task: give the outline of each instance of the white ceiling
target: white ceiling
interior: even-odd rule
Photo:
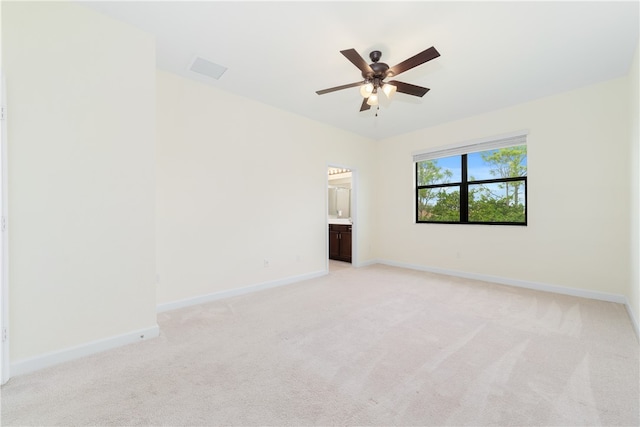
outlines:
[[[83,2],[94,9],[136,26],[155,35],[158,68],[340,128],[374,139],[379,139],[485,112],[626,75],[639,39],[639,1],[613,2],[547,2],[371,1],[363,2],[183,1]],[[353,47],[369,62],[369,51],[382,50],[382,61],[392,66],[431,46],[435,46],[442,56],[400,75],[395,79],[432,89],[422,98],[397,93],[390,104],[381,106],[377,118],[374,109],[360,113],[361,98],[357,87],[318,96],[315,91],[361,80],[360,71],[339,52]],[[229,68],[218,81],[204,77],[187,70],[196,55]]]

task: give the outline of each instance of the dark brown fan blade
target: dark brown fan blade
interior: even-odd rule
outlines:
[[[367,103],[368,98],[364,98],[361,106],[359,111],[361,112],[364,111],[368,110],[372,107]]]
[[[423,87],[410,84],[394,80],[387,83],[397,87],[397,92],[399,92],[415,96],[422,97],[431,89]]]
[[[344,50],[340,51],[344,56],[366,75],[367,74],[373,75],[374,73],[372,69],[369,65],[355,49]]]
[[[433,47],[431,47],[414,56],[392,67],[388,71],[388,76],[396,76],[401,73],[424,63],[436,58],[440,56],[439,52]]]
[[[340,90],[358,86],[362,85],[364,83],[361,81],[357,82],[340,86],[335,87],[327,89],[316,91],[317,94],[320,95]]]

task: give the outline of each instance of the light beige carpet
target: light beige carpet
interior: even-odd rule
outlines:
[[[161,337],[12,379],[2,389],[2,425],[91,425],[397,425],[410,426],[445,425],[577,425],[639,425],[639,396],[638,343],[623,305],[575,298],[377,265],[358,269],[336,268],[326,277],[158,315]]]

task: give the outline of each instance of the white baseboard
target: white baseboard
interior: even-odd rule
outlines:
[[[129,332],[125,334],[94,341],[73,347],[53,352],[47,353],[31,358],[18,361],[10,365],[10,373],[11,377],[32,372],[61,363],[70,361],[129,344],[157,337],[159,336],[159,329],[158,324],[148,328]]]
[[[630,305],[628,301],[627,301],[625,305],[626,305],[627,312],[631,320],[634,330],[639,341],[640,341],[640,325],[638,321],[638,319]]]
[[[361,262],[354,266],[358,268],[363,267],[369,266],[372,265],[377,264],[380,262],[377,260],[369,260]]]
[[[526,281],[495,276],[472,273],[426,266],[398,262],[387,260],[375,260],[380,264],[428,272],[483,281],[512,286],[579,297],[623,304],[625,306],[637,338],[640,340],[640,327],[636,316],[631,307],[627,298],[623,295],[566,287],[535,282]]]
[[[627,298],[622,295],[589,290],[566,287],[541,283],[481,274],[439,268],[412,264],[402,263],[386,260],[378,260],[378,263],[386,265],[411,269],[464,278],[489,282],[530,289],[591,299],[613,302],[628,305]]]
[[[184,299],[172,302],[159,304],[157,306],[157,312],[164,312],[201,304],[232,297],[250,293],[294,283],[319,277],[329,274],[326,270],[316,272],[260,283],[240,288],[227,290],[203,295]]]
[[[637,338],[640,342],[640,325],[637,317],[628,301],[627,297],[623,295],[579,289],[547,284],[493,276],[432,267],[398,262],[387,260],[376,260],[368,262],[369,265],[374,263],[422,271],[489,282],[506,285],[530,289],[585,298],[623,304],[625,306]]]
[[[73,360],[143,340],[158,337],[160,332],[157,324],[152,327],[143,329],[116,336],[94,341],[66,349],[48,353],[11,363],[7,377],[14,377]],[[294,283],[326,275],[326,270],[257,284],[237,289],[219,292],[169,303],[157,305],[158,312],[171,310],[253,292]]]
[[[636,334],[636,336],[640,341],[640,327],[638,323],[638,319],[632,309],[628,299],[623,295],[572,288],[544,283],[533,282],[483,274],[469,273],[465,271],[451,270],[439,268],[380,259],[376,263],[396,267],[407,268],[413,270],[427,271],[431,273],[443,274],[450,276],[461,277],[467,279],[481,280],[484,282],[489,282],[541,291],[553,293],[616,303],[624,305],[631,321],[631,325]]]

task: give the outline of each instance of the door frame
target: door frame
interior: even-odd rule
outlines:
[[[0,309],[1,313],[0,318],[0,383],[4,384],[10,379],[9,339],[8,335],[9,319],[8,258],[8,177],[7,136],[7,120],[6,87],[5,76],[1,69],[0,71],[0,106],[2,109],[2,116],[0,120],[0,231],[1,236],[0,249],[0,282],[1,294]]]
[[[348,169],[351,173],[351,184],[350,207],[352,222],[352,259],[351,263],[353,267],[358,267],[358,226],[357,193],[358,179],[358,172],[356,168],[337,162],[329,162],[325,165],[324,172],[325,179],[324,183],[325,205],[324,210],[325,222],[325,270],[329,272],[329,234],[328,209],[329,205],[328,194],[328,168],[335,168]]]

